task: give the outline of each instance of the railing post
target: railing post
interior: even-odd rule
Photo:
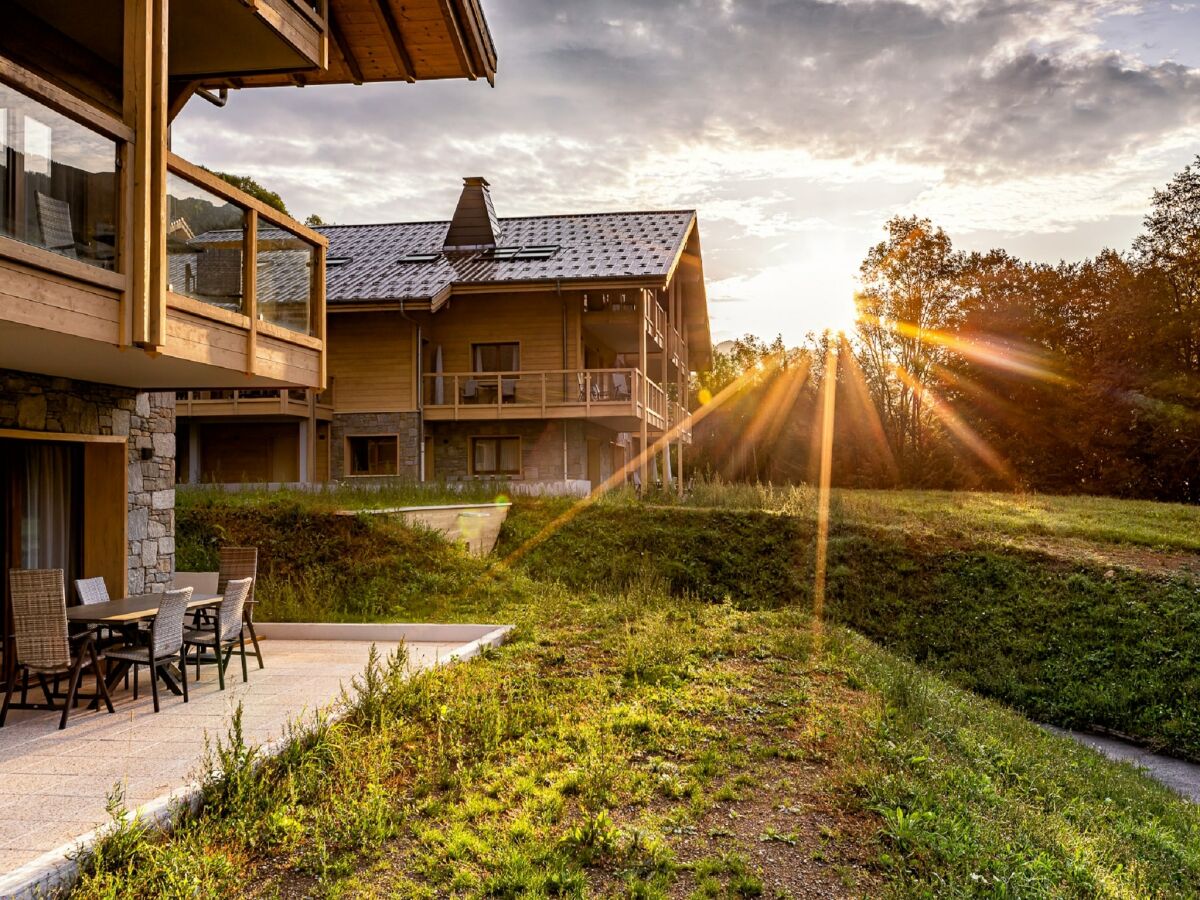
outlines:
[[[256,276],[258,215],[256,210],[251,208],[244,210],[243,262],[243,310],[249,321],[247,336],[247,355],[245,371],[248,375],[256,374],[257,315]]]
[[[540,376],[540,390],[541,412],[544,418],[546,410],[546,374],[544,370]]]
[[[590,416],[591,386],[591,370],[584,370],[585,411],[585,416]]]
[[[453,381],[452,385],[453,395],[454,421],[458,421],[459,417],[459,385],[458,380],[459,376],[456,374],[452,376]]]

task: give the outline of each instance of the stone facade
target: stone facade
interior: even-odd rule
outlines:
[[[521,480],[532,482],[558,482],[588,479],[587,439],[591,437],[608,442],[616,439],[617,434],[593,427],[590,434],[588,424],[582,421],[564,420],[523,420],[505,422],[427,423],[427,431],[434,442],[434,477],[439,480],[452,481],[470,478],[469,454],[471,438],[485,436],[513,436],[521,438]],[[601,478],[606,478],[612,471],[610,453],[609,462],[602,462]]]
[[[421,430],[420,415],[416,412],[398,413],[350,413],[334,415],[331,430],[331,477],[336,480],[348,475],[345,453],[345,437],[359,435],[399,435],[400,468],[398,475],[416,480],[420,473]]]
[[[47,433],[127,436],[127,490],[128,589],[129,593],[158,592],[169,586],[174,574],[175,546],[175,393],[140,393],[136,390],[0,369],[0,427]]]

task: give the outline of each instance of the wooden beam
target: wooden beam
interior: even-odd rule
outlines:
[[[199,81],[173,81],[169,87],[168,94],[168,122],[172,122],[183,109],[192,96],[199,85]]]
[[[464,37],[457,11],[452,4],[451,0],[437,0],[455,53],[463,70],[470,80],[477,80],[477,74]]]
[[[256,209],[248,209],[245,213],[244,224],[245,232],[243,246],[243,310],[249,321],[249,327],[247,333],[247,355],[245,371],[247,375],[255,375],[257,370],[257,336],[258,328],[257,291],[258,215]]]
[[[327,364],[328,344],[326,322],[326,248],[319,246],[314,248],[313,287],[313,297],[312,308],[314,336],[321,341],[318,376],[320,390],[325,390],[327,386]]]
[[[129,287],[133,342],[151,350],[160,350],[165,342],[166,302],[166,238],[167,72],[167,0],[125,0],[124,60],[125,66],[123,112],[125,123],[134,133],[131,171],[124,174],[131,204],[130,221],[123,239],[128,241]]]
[[[336,17],[330,9],[329,16],[329,24],[330,34],[341,58],[350,72],[355,84],[363,84],[365,80],[360,64],[354,55]]]
[[[375,7],[384,33],[384,37],[390,52],[401,71],[401,75],[408,83],[416,83],[415,70],[397,23],[389,0],[377,0]]]

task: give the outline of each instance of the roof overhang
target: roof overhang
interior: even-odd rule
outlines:
[[[328,0],[326,25],[329,37],[328,66],[296,71],[269,72],[199,78],[193,86],[203,88],[240,88],[297,85],[339,84],[483,78],[494,84],[497,58],[494,44],[479,0]]]

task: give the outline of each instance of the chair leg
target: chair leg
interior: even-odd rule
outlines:
[[[228,660],[228,655],[222,655],[219,643],[214,645],[219,682],[219,689],[223,691],[225,688],[225,670]]]
[[[185,649],[181,647],[180,654],[180,665],[181,685],[183,693],[184,703],[189,702],[188,690],[187,669],[185,653]]]
[[[0,708],[0,728],[4,725],[11,702],[12,696],[16,686],[17,680],[17,671],[15,666],[9,677],[2,708]]]
[[[133,697],[136,701],[138,699],[139,685],[139,667],[135,664],[131,664],[130,668],[133,678]]]
[[[41,673],[37,673],[37,680],[45,698],[47,706],[54,707],[53,697],[58,691],[59,676],[56,675],[55,679],[53,693],[51,690],[45,676]]]
[[[253,621],[249,619],[246,623],[257,659],[259,668],[264,668],[263,658]]]
[[[29,671],[26,667],[22,669],[23,674],[21,694],[21,705],[23,706],[27,704],[28,687],[29,679]]]
[[[244,632],[239,633],[239,640],[241,663],[244,683],[248,682],[247,657],[245,642]]]
[[[151,685],[154,711],[158,713],[160,708],[158,682],[160,676],[159,665],[155,659],[151,656],[149,671],[151,678]]]
[[[88,650],[96,679],[98,695],[103,698],[107,709],[110,714],[115,712],[107,687],[103,669],[101,665],[94,645],[89,643]]]
[[[80,678],[83,661],[83,655],[81,652],[77,657],[75,662],[71,670],[68,693],[64,704],[62,716],[60,721],[59,730],[65,729],[76,695]]]

